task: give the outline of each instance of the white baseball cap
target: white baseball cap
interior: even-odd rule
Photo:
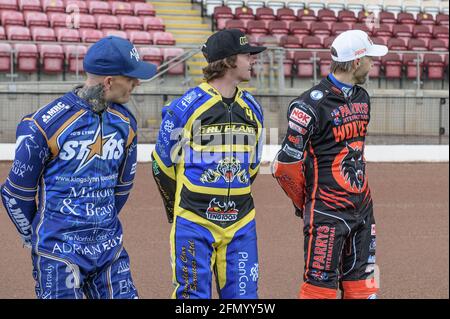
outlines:
[[[374,44],[370,38],[367,33],[361,30],[350,30],[342,33],[337,36],[334,40],[331,46],[331,55],[333,60],[339,62],[344,62],[351,61],[364,56],[383,56],[387,54],[388,50],[386,46],[382,45],[378,45]]]

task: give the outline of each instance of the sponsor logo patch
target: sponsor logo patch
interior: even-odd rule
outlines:
[[[301,110],[297,108],[294,108],[291,113],[290,115],[290,119],[305,127],[308,125],[311,119],[311,115],[310,117],[308,114]]]
[[[314,100],[320,100],[323,96],[323,92],[319,90],[315,90],[310,93],[310,97]]]
[[[211,220],[224,222],[235,221],[238,216],[239,210],[236,209],[236,205],[234,201],[224,202],[220,202],[214,197],[210,202],[208,207],[206,211],[206,215],[207,219]]]

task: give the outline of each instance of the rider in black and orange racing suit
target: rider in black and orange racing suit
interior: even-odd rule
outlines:
[[[273,174],[283,189],[293,201],[296,213],[304,219],[304,256],[305,260],[304,283],[300,290],[299,298],[335,298],[339,285],[344,293],[344,298],[375,298],[377,289],[374,277],[375,259],[375,226],[372,201],[365,170],[364,146],[367,128],[370,118],[370,101],[368,93],[360,86],[340,87],[337,80],[331,75],[290,103],[288,110],[288,129],[281,148],[273,163]]]

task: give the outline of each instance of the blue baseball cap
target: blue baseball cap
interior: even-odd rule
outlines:
[[[97,75],[121,75],[146,80],[151,78],[157,73],[157,69],[156,65],[142,61],[136,48],[130,41],[116,36],[107,36],[94,43],[88,50],[83,61],[83,65],[85,72]]]

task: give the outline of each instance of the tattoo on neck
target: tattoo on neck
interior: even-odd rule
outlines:
[[[87,101],[91,105],[94,112],[99,113],[103,112],[109,105],[110,107],[110,103],[104,99],[104,89],[102,84],[98,84],[93,86],[84,86],[77,90],[76,93],[79,97]]]

